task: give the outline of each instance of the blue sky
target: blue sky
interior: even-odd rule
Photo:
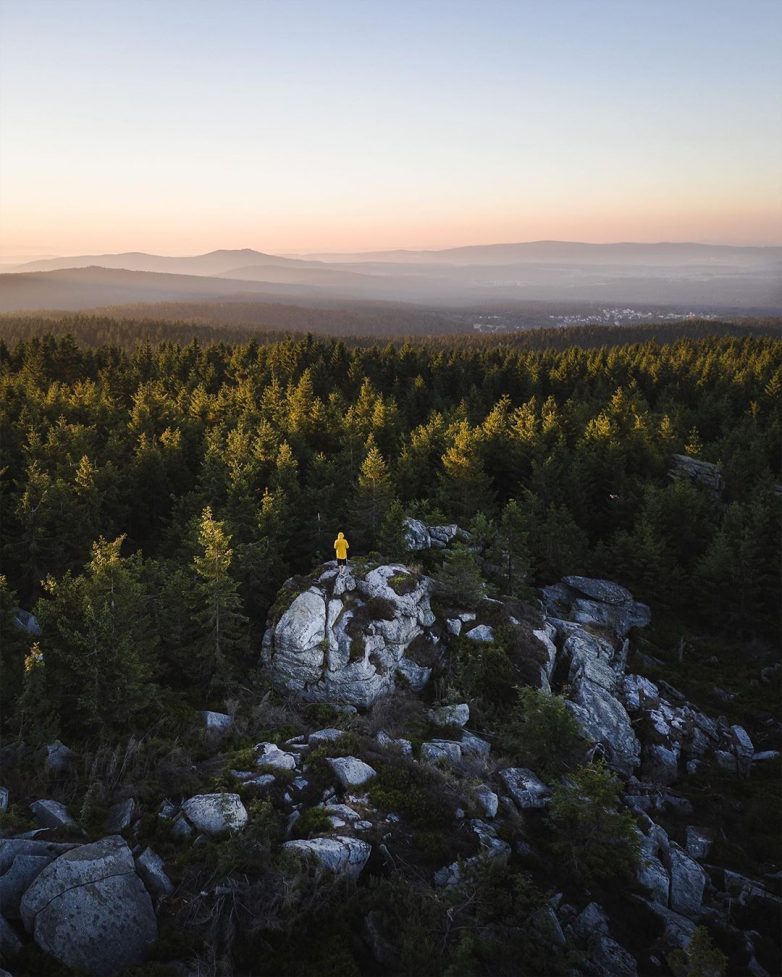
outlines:
[[[344,2],[156,0],[0,0],[0,234],[5,255],[140,249],[175,253],[248,246],[277,251],[432,246],[546,238],[593,240],[697,240],[742,243],[782,243],[780,175],[782,171],[782,1],[558,0],[527,2]]]

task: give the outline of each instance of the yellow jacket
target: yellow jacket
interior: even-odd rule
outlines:
[[[336,552],[337,559],[346,559],[347,555],[347,551],[349,548],[349,544],[343,533],[341,531],[333,544]]]

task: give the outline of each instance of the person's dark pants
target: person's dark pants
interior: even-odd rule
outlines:
[[[343,559],[338,558],[337,561],[338,566],[346,566],[347,562],[347,558],[341,558]]]

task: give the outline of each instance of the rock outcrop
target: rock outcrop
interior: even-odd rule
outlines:
[[[429,679],[430,667],[414,658],[412,646],[435,621],[431,608],[432,581],[398,564],[378,566],[362,576],[350,571],[341,573],[332,563],[301,592],[295,595],[279,617],[271,623],[264,636],[262,654],[275,685],[310,701],[340,702],[367,707],[379,697],[393,691],[402,676],[404,681],[414,687],[423,687]]]

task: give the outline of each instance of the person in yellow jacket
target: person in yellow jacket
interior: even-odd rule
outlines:
[[[336,553],[337,561],[339,567],[345,567],[347,564],[347,552],[349,548],[349,543],[342,532],[338,532],[338,536],[333,545]]]

